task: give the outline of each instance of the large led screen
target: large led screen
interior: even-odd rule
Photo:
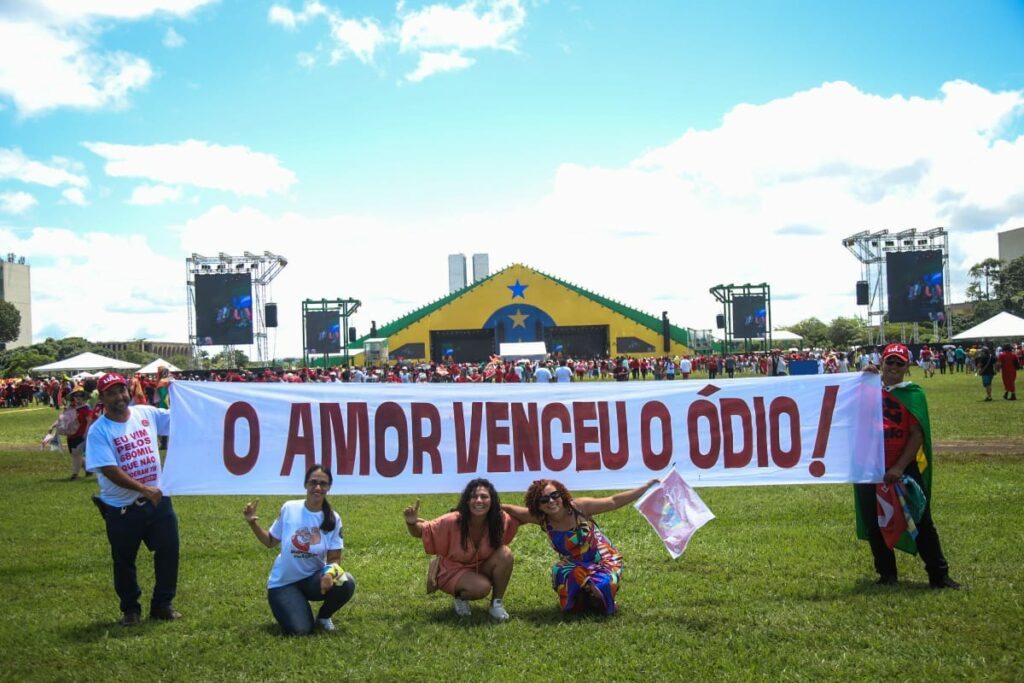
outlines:
[[[763,338],[766,333],[766,305],[764,296],[735,296],[733,300],[733,337],[739,339]]]
[[[202,345],[245,345],[253,343],[253,319],[251,274],[195,274],[195,303],[197,344]]]
[[[340,351],[342,338],[339,311],[307,311],[305,323],[306,329],[306,349],[308,354],[319,354],[336,353]]]
[[[944,300],[943,263],[942,250],[929,250],[929,251],[895,252],[887,254],[886,263],[888,296],[889,322],[945,322]]]

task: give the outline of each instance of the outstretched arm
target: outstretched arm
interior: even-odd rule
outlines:
[[[280,542],[276,539],[266,530],[261,527],[258,522],[257,508],[259,500],[257,500],[247,503],[243,511],[243,515],[246,521],[257,538],[263,545],[269,548],[273,548]]]
[[[403,514],[408,531],[413,537],[422,538],[422,524],[424,520],[418,517],[418,513],[421,499],[417,498],[415,504],[408,506],[404,509]]]
[[[531,514],[528,508],[521,506],[506,504],[502,504],[502,508],[508,515],[522,524],[529,523],[541,523],[538,519]]]
[[[578,498],[574,500],[576,507],[582,512],[589,515],[597,514],[618,509],[639,499],[647,489],[659,482],[659,479],[652,479],[643,485],[631,490],[621,492],[608,497],[600,498]]]

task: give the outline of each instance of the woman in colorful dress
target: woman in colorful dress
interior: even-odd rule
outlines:
[[[609,615],[616,611],[615,597],[619,587],[623,566],[622,557],[593,519],[593,515],[615,510],[636,501],[651,486],[659,481],[654,479],[639,487],[604,498],[574,498],[561,481],[542,479],[532,483],[525,496],[526,507],[506,505],[502,508],[513,518],[522,523],[536,523],[545,530],[554,549],[561,557],[552,568],[552,586],[558,595],[561,611],[572,613],[594,612]]]

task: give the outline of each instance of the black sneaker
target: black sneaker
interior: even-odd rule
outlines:
[[[935,589],[950,589],[957,590],[961,588],[961,585],[947,575],[941,578],[933,579],[929,581],[930,588]]]
[[[154,619],[171,621],[181,619],[182,617],[181,613],[169,605],[163,607],[152,609],[150,613],[150,619]]]
[[[141,614],[138,612],[124,612],[119,624],[126,627],[139,625],[141,622]]]
[[[893,575],[880,575],[879,579],[875,583],[875,585],[886,586],[893,586],[898,584],[897,576]]]

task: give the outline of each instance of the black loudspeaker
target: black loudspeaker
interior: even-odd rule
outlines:
[[[670,324],[667,311],[662,312],[662,326],[663,348],[663,352],[667,353],[671,350],[670,343],[671,339],[670,334]]]
[[[716,325],[718,329],[725,329],[725,316],[722,314],[718,314],[716,317]]]
[[[356,327],[348,327],[348,339],[349,343],[354,343],[357,338]]]
[[[869,305],[869,287],[867,281],[858,281],[856,284],[856,289],[857,305]]]
[[[278,326],[277,303],[267,303],[265,306],[265,323],[267,328],[275,328]]]

